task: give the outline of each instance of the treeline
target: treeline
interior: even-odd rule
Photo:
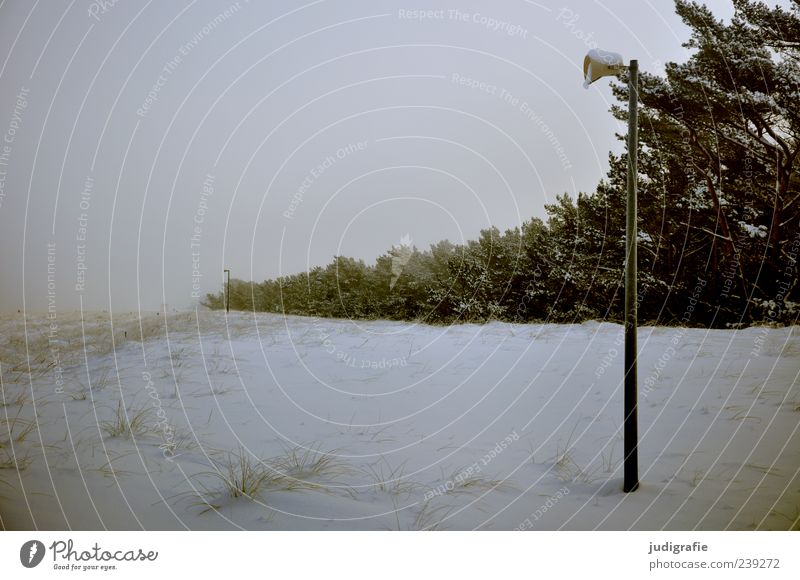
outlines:
[[[676,10],[693,32],[687,46],[691,55],[685,64],[667,63],[665,76],[640,74],[639,229],[639,320],[657,323],[726,327],[762,322],[794,323],[798,315],[798,257],[800,253],[800,180],[797,169],[800,150],[800,0],[793,0],[791,8],[770,8],[759,2],[735,0],[736,13],[729,23],[717,20],[707,7],[678,0]],[[546,208],[547,219],[534,219],[504,233],[495,228],[482,231],[479,238],[462,246],[443,241],[424,251],[405,246],[390,249],[373,264],[337,256],[328,266],[260,283],[232,280],[230,302],[234,309],[330,317],[381,318],[435,322],[488,320],[569,322],[590,319],[621,320],[623,303],[624,233],[626,154],[610,157],[610,172],[592,194],[562,195]],[[621,104],[612,108],[613,115],[626,120],[627,79],[621,78],[613,90]],[[205,306],[223,308],[223,292],[206,296]]]

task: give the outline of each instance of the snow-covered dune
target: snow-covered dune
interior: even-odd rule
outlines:
[[[62,315],[58,318],[9,316],[0,320],[3,398],[0,405],[0,516],[7,529],[695,529],[796,529],[800,512],[800,339],[798,328],[753,328],[736,331],[650,327],[640,328],[640,491],[621,493],[622,330],[619,325],[593,322],[577,325],[517,325],[502,323],[445,326],[286,317],[266,314],[193,312],[167,315],[114,315],[110,325],[108,314]]]

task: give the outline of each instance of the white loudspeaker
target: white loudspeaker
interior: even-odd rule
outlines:
[[[622,56],[620,54],[603,50],[593,49],[585,56],[583,69],[584,73],[584,81],[583,86],[588,89],[589,85],[600,78],[604,76],[616,75],[624,68]]]

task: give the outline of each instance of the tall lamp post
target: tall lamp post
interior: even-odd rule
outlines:
[[[628,127],[627,146],[628,158],[627,173],[626,241],[624,320],[625,343],[624,348],[624,420],[623,424],[624,444],[624,474],[623,491],[627,493],[639,488],[638,469],[638,414],[637,391],[637,168],[638,146],[638,60],[631,60],[627,68],[629,73]],[[601,50],[591,50],[584,59],[584,87],[605,76],[617,75],[625,68],[621,55]]]
[[[224,272],[227,276],[225,296],[226,313],[229,313],[230,307],[230,269],[224,269]]]

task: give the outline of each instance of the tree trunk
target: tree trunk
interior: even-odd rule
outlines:
[[[789,187],[791,164],[787,169],[786,165],[780,163],[781,154],[778,151],[776,166],[776,188],[773,212],[771,220],[767,252],[768,265],[770,273],[769,290],[770,296],[774,295],[776,289],[778,284],[778,274],[780,270],[782,233],[782,218],[784,211],[784,200]]]
[[[705,177],[709,192],[716,215],[716,219],[721,231],[722,237],[726,240],[726,244],[730,252],[730,259],[736,263],[736,268],[741,285],[742,293],[742,298],[744,302],[745,308],[748,300],[748,295],[747,286],[740,258],[737,252],[728,222],[727,217],[723,210],[711,176],[706,172]],[[712,252],[715,252],[715,244],[712,248]]]

